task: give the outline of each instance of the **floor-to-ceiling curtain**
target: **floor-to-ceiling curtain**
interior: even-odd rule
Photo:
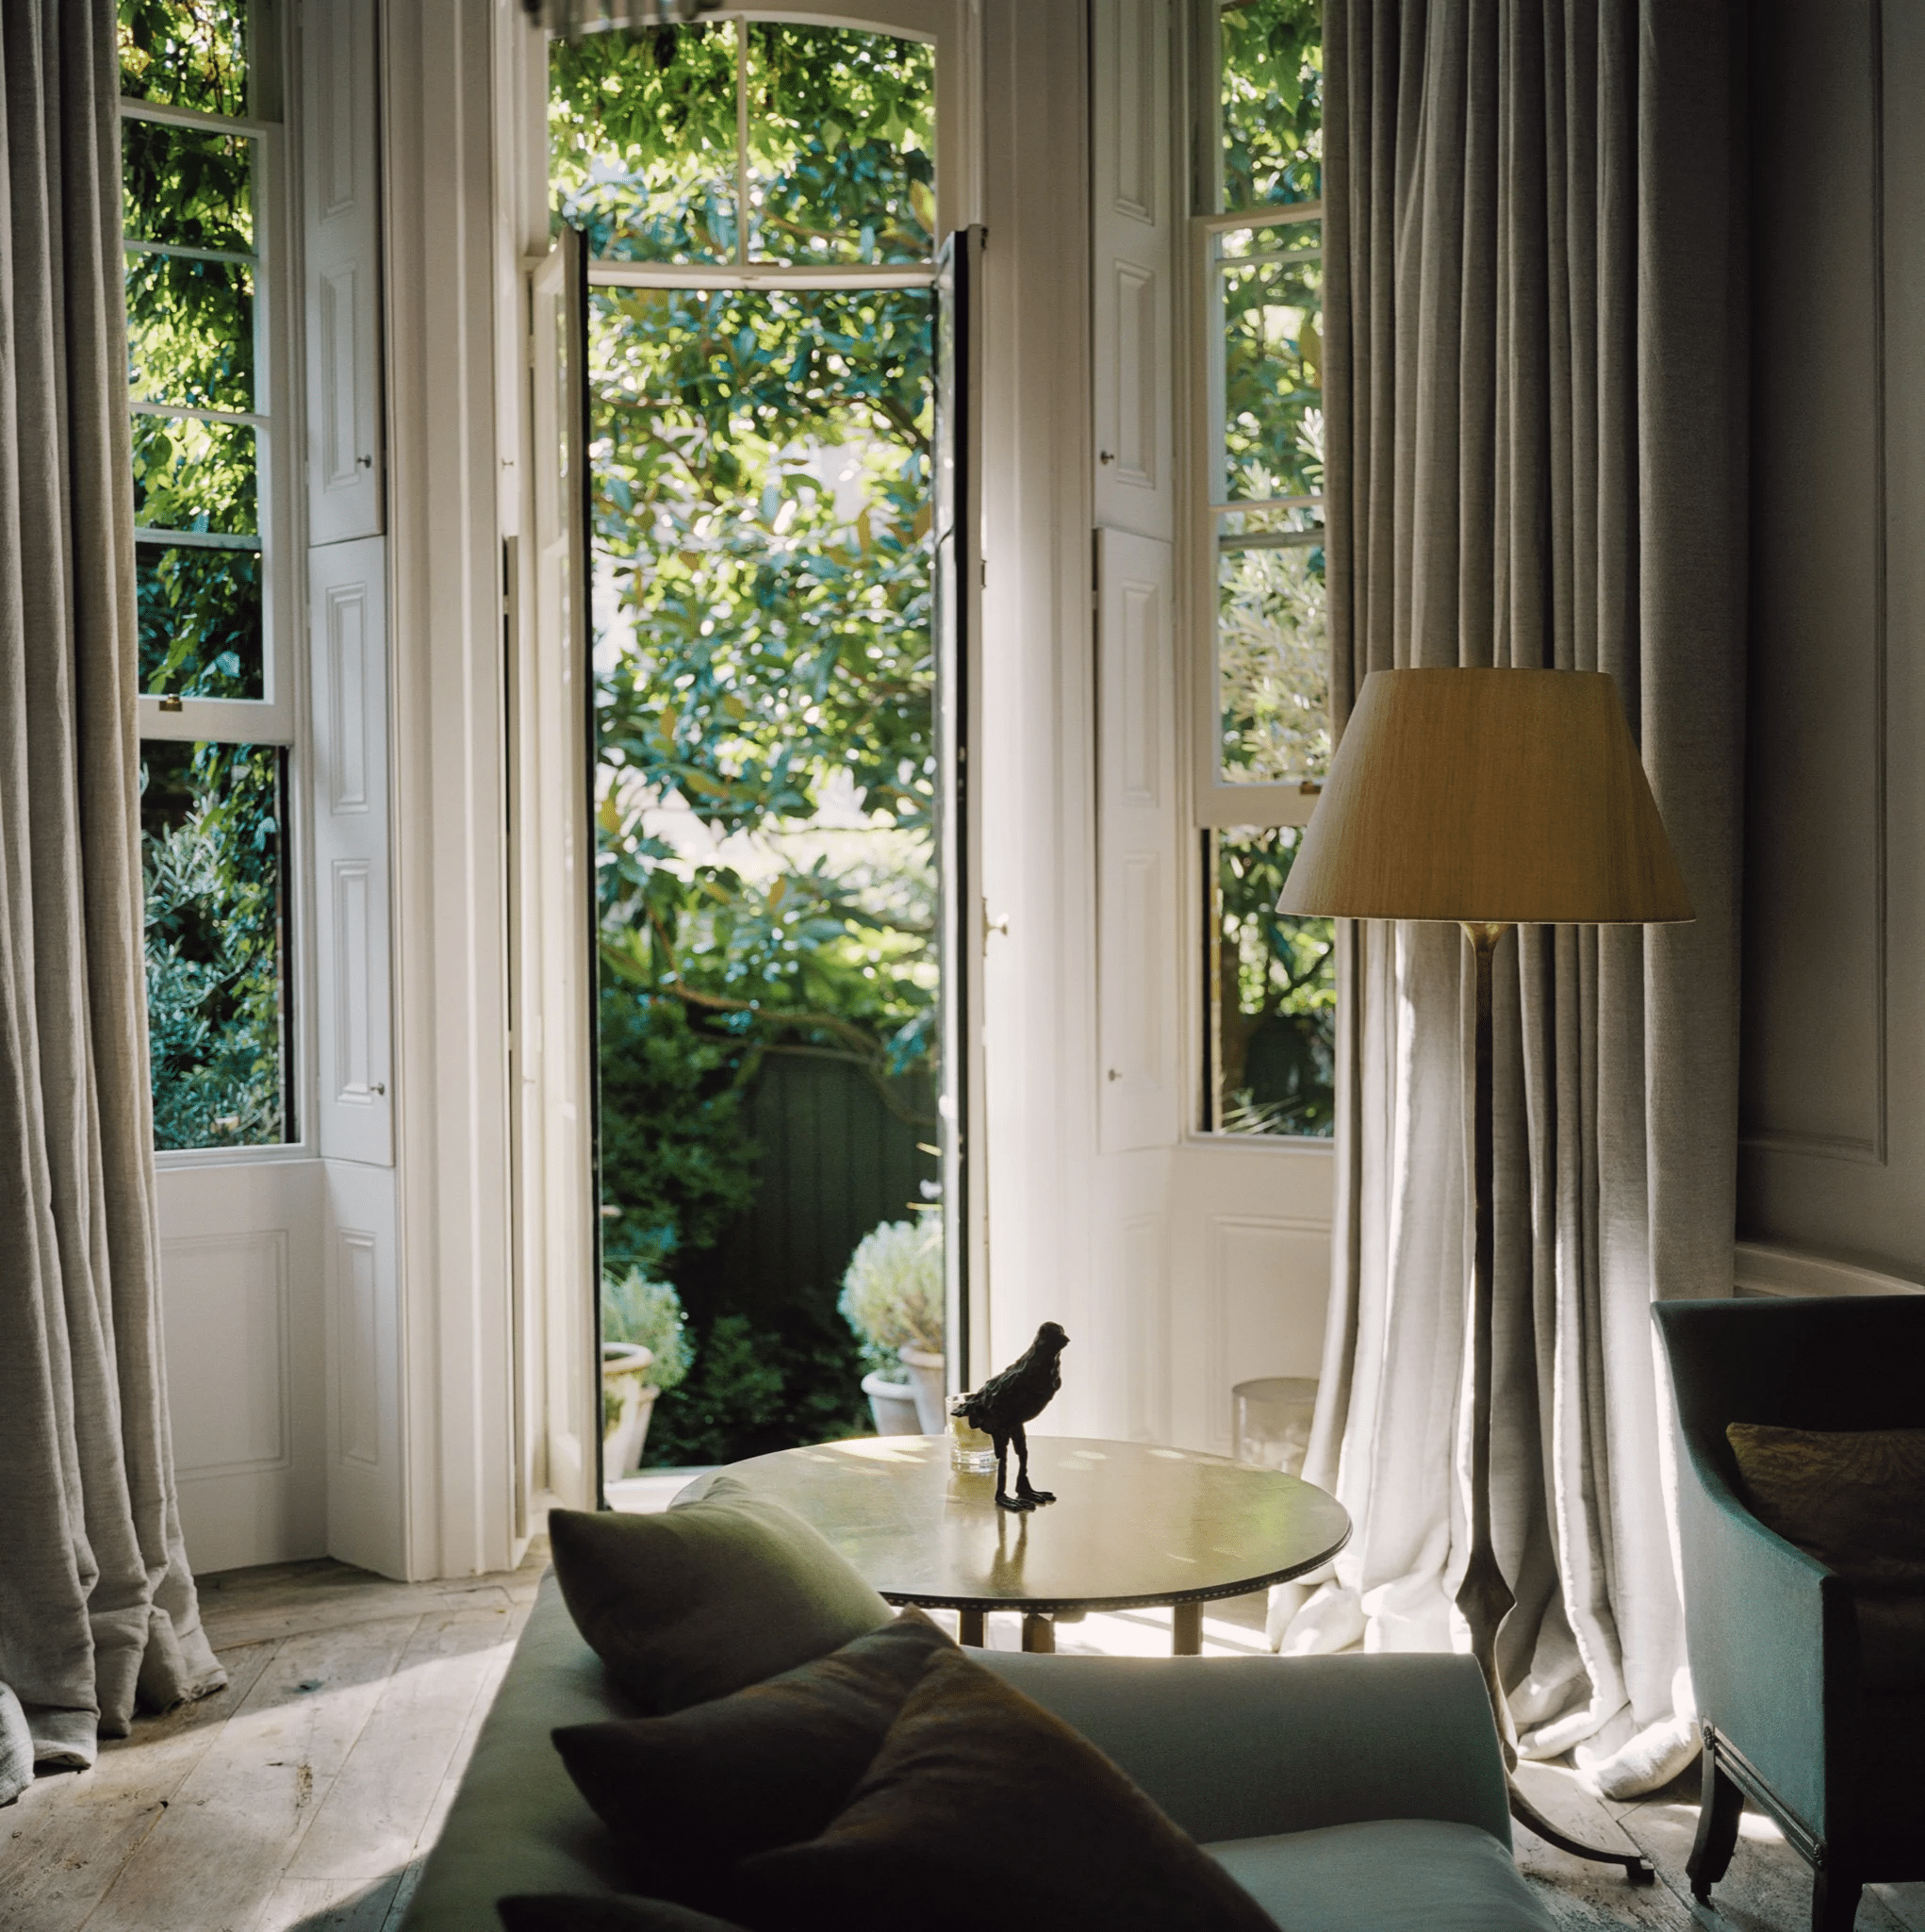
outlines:
[[[40,1763],[91,1764],[98,1736],[125,1734],[136,1706],[163,1707],[225,1681],[202,1632],[176,1518],[161,1362],[144,1001],[138,803],[134,557],[122,255],[115,0],[8,0],[0,10],[0,95],[7,185],[0,221],[0,1803],[15,1797]]]
[[[1370,669],[1461,664],[1605,669],[1616,677],[1699,916],[1663,930],[1520,928],[1497,955],[1496,1339],[1493,1517],[1498,1553],[1518,1597],[1499,1654],[1527,1752],[1581,1751],[1608,1791],[1638,1789],[1671,1774],[1693,1749],[1670,1502],[1669,1402],[1651,1347],[1653,1298],[1730,1293],[1736,1135],[1737,814],[1742,721],[1745,364],[1741,0],[1325,0],[1329,601],[1338,722]],[[1274,1606],[1285,1647],[1446,1648],[1464,1557],[1465,1146],[1468,959],[1456,928],[1372,922],[1343,933],[1336,1286],[1310,1476],[1336,1488],[1357,1525],[1333,1580]]]

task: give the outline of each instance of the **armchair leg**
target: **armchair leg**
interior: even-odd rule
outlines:
[[[1710,1887],[1725,1875],[1736,1845],[1743,1802],[1743,1791],[1719,1765],[1715,1742],[1707,1729],[1702,1761],[1701,1809],[1695,1840],[1686,1866],[1693,1896],[1701,1902],[1707,1901]]]
[[[1812,1924],[1813,1932],[1852,1932],[1862,1891],[1862,1882],[1854,1875],[1820,1862],[1814,1872]]]

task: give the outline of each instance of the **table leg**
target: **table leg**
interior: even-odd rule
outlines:
[[[1056,1650],[1054,1623],[1050,1617],[1043,1614],[1026,1613],[1023,1618],[1022,1636],[1022,1649],[1027,1652],[1049,1654]]]
[[[1196,1656],[1202,1653],[1202,1604],[1198,1602],[1174,1604],[1172,1610],[1172,1654],[1177,1656]]]
[[[980,1610],[959,1610],[959,1643],[962,1645],[980,1648],[985,1646],[985,1612]]]

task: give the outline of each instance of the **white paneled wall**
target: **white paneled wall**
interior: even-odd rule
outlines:
[[[321,1553],[325,1533],[326,1479],[321,1375],[324,1324],[319,1166],[312,1161],[274,1160],[173,1168],[158,1189],[162,1307],[176,1485],[189,1561],[198,1572]]]

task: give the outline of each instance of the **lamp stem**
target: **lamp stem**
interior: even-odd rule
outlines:
[[[1473,1229],[1471,1307],[1472,1389],[1471,1494],[1471,1554],[1455,1601],[1469,1627],[1473,1652],[1486,1679],[1507,1767],[1516,1762],[1515,1740],[1496,1660],[1497,1634],[1515,1599],[1495,1557],[1491,1534],[1489,1497],[1494,1281],[1494,1192],[1492,958],[1505,925],[1466,922],[1462,928],[1473,954],[1475,996],[1473,1195]]]
[[[1495,1558],[1490,1523],[1490,1448],[1492,1400],[1494,1279],[1494,1097],[1492,1025],[1492,966],[1495,948],[1508,927],[1504,923],[1462,922],[1474,961],[1474,1070],[1473,1155],[1473,1231],[1471,1306],[1472,1383],[1471,1552],[1455,1602],[1470,1630],[1472,1652],[1484,1676],[1507,1772],[1514,1772],[1517,1761],[1516,1733],[1497,1664],[1497,1634],[1516,1599]],[[1621,1864],[1633,1884],[1655,1882],[1654,1869],[1637,1850],[1615,1851],[1590,1846],[1560,1831],[1533,1806],[1511,1779],[1508,1787],[1512,1817],[1559,1850],[1586,1859]]]

